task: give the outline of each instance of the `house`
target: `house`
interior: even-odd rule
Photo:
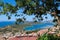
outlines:
[[[38,36],[15,36],[17,37],[9,38],[9,40],[37,40]]]
[[[3,38],[1,34],[0,36],[0,40],[6,40],[4,37]]]
[[[37,32],[37,34],[41,36],[42,35],[48,32],[48,29],[43,29]]]

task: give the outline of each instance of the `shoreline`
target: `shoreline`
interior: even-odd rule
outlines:
[[[15,32],[19,32],[19,31],[22,32],[22,31],[26,31],[24,29],[26,26],[32,26],[32,25],[41,24],[41,22],[28,22],[28,23],[25,22],[25,23],[22,24],[19,24],[19,25],[11,25],[11,26],[7,26],[3,28],[0,28],[0,32],[2,31],[4,33],[4,30],[5,32],[14,32],[15,33]],[[38,31],[38,30],[41,30],[41,29],[38,29],[33,31]],[[45,29],[45,28],[42,28],[42,29]],[[47,27],[46,27],[47,28]],[[49,27],[48,28],[49,28]]]
[[[20,32],[16,32],[14,36],[12,33],[13,32],[10,32],[2,34],[2,37],[9,38],[7,39],[14,38],[12,39],[17,38],[19,38],[22,37],[20,38],[25,37],[38,37],[36,38],[40,37],[37,35],[41,35],[40,36],[46,33],[47,34],[52,34],[54,35],[57,34],[55,35],[60,36],[60,32],[57,32],[57,29],[59,31],[60,30],[60,26],[56,26],[58,27],[54,27],[45,29],[34,31],[36,32],[33,31],[29,33],[26,33],[26,31]]]

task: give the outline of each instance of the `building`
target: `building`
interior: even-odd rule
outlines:
[[[11,40],[37,40],[38,37],[36,36],[17,36],[13,38],[8,39]]]

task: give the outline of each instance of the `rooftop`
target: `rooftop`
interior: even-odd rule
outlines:
[[[8,40],[37,40],[37,36],[16,36],[18,37],[11,38]]]

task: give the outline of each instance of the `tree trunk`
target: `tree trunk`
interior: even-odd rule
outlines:
[[[57,10],[57,14],[58,20],[58,25],[60,25],[60,10]]]
[[[58,24],[60,27],[60,16],[58,19]]]

